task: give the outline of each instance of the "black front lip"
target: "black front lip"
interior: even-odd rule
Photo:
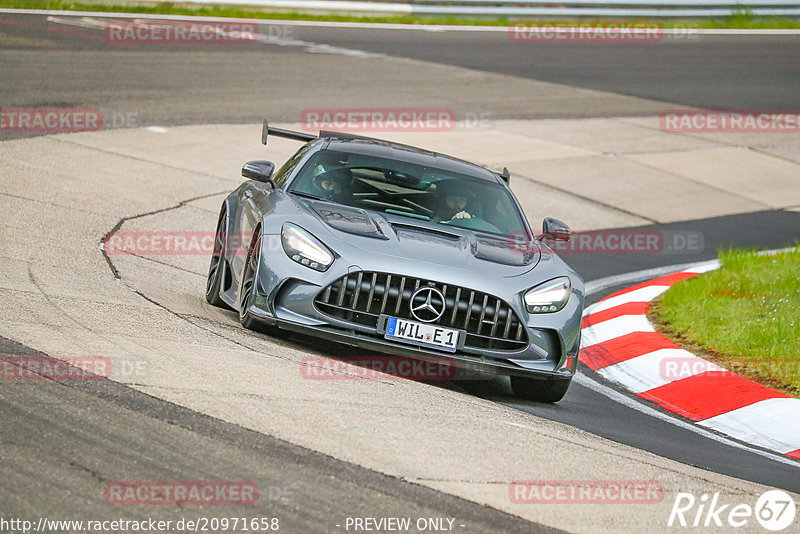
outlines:
[[[405,344],[401,346],[392,342],[350,331],[346,332],[330,327],[305,325],[271,317],[266,317],[254,315],[256,319],[267,324],[289,331],[305,334],[310,334],[317,338],[330,340],[349,345],[397,356],[412,358],[435,358],[452,360],[456,368],[477,374],[515,376],[532,378],[537,377],[544,379],[570,379],[575,373],[575,368],[557,371],[526,369],[514,364],[491,358],[472,356],[462,354],[431,350],[418,346]]]

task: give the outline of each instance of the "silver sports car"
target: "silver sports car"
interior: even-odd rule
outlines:
[[[452,157],[396,143],[344,133],[322,131],[318,136],[270,127],[265,120],[261,142],[273,135],[306,142],[277,172],[270,161],[253,161],[243,165],[242,174],[247,180],[226,198],[221,208],[205,297],[211,305],[236,309],[245,328],[276,327],[384,353],[413,358],[443,357],[458,367],[510,376],[515,395],[551,403],[562,399],[576,370],[584,296],[583,280],[542,241],[570,239],[569,227],[555,219],[544,219],[542,235],[536,238],[508,184],[509,172],[497,173]]]

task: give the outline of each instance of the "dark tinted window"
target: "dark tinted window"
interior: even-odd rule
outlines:
[[[499,234],[522,234],[525,230],[523,219],[509,191],[501,184],[423,165],[369,155],[349,153],[330,150],[321,150],[313,155],[303,167],[292,187],[294,192],[330,200],[342,204],[469,229]]]
[[[274,181],[278,187],[282,187],[286,180],[302,159],[310,147],[310,145],[305,145],[296,152],[277,172],[273,178]]]

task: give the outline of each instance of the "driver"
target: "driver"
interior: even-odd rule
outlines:
[[[440,222],[448,222],[454,219],[465,219],[480,218],[482,214],[480,207],[475,194],[471,189],[468,184],[455,180],[448,180],[437,183],[437,198],[438,204],[434,215],[434,219]]]
[[[312,181],[315,191],[314,193],[321,197],[341,203],[346,203],[349,197],[347,184],[349,180],[345,175],[347,171],[343,169],[337,169],[332,171],[324,172],[313,177]]]
[[[317,178],[316,183],[317,187],[328,196],[329,195],[338,196],[344,193],[341,183],[330,173],[324,173]]]

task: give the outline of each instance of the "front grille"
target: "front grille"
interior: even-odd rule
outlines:
[[[445,312],[439,319],[431,323],[446,327],[460,329],[467,331],[465,347],[498,350],[520,350],[528,344],[527,332],[516,314],[506,302],[489,294],[443,283],[393,274],[361,271],[344,276],[322,290],[315,299],[318,309],[324,313],[351,323],[376,328],[381,314],[417,321],[410,313],[410,302],[412,294],[421,287],[429,286],[438,289],[445,297]]]

